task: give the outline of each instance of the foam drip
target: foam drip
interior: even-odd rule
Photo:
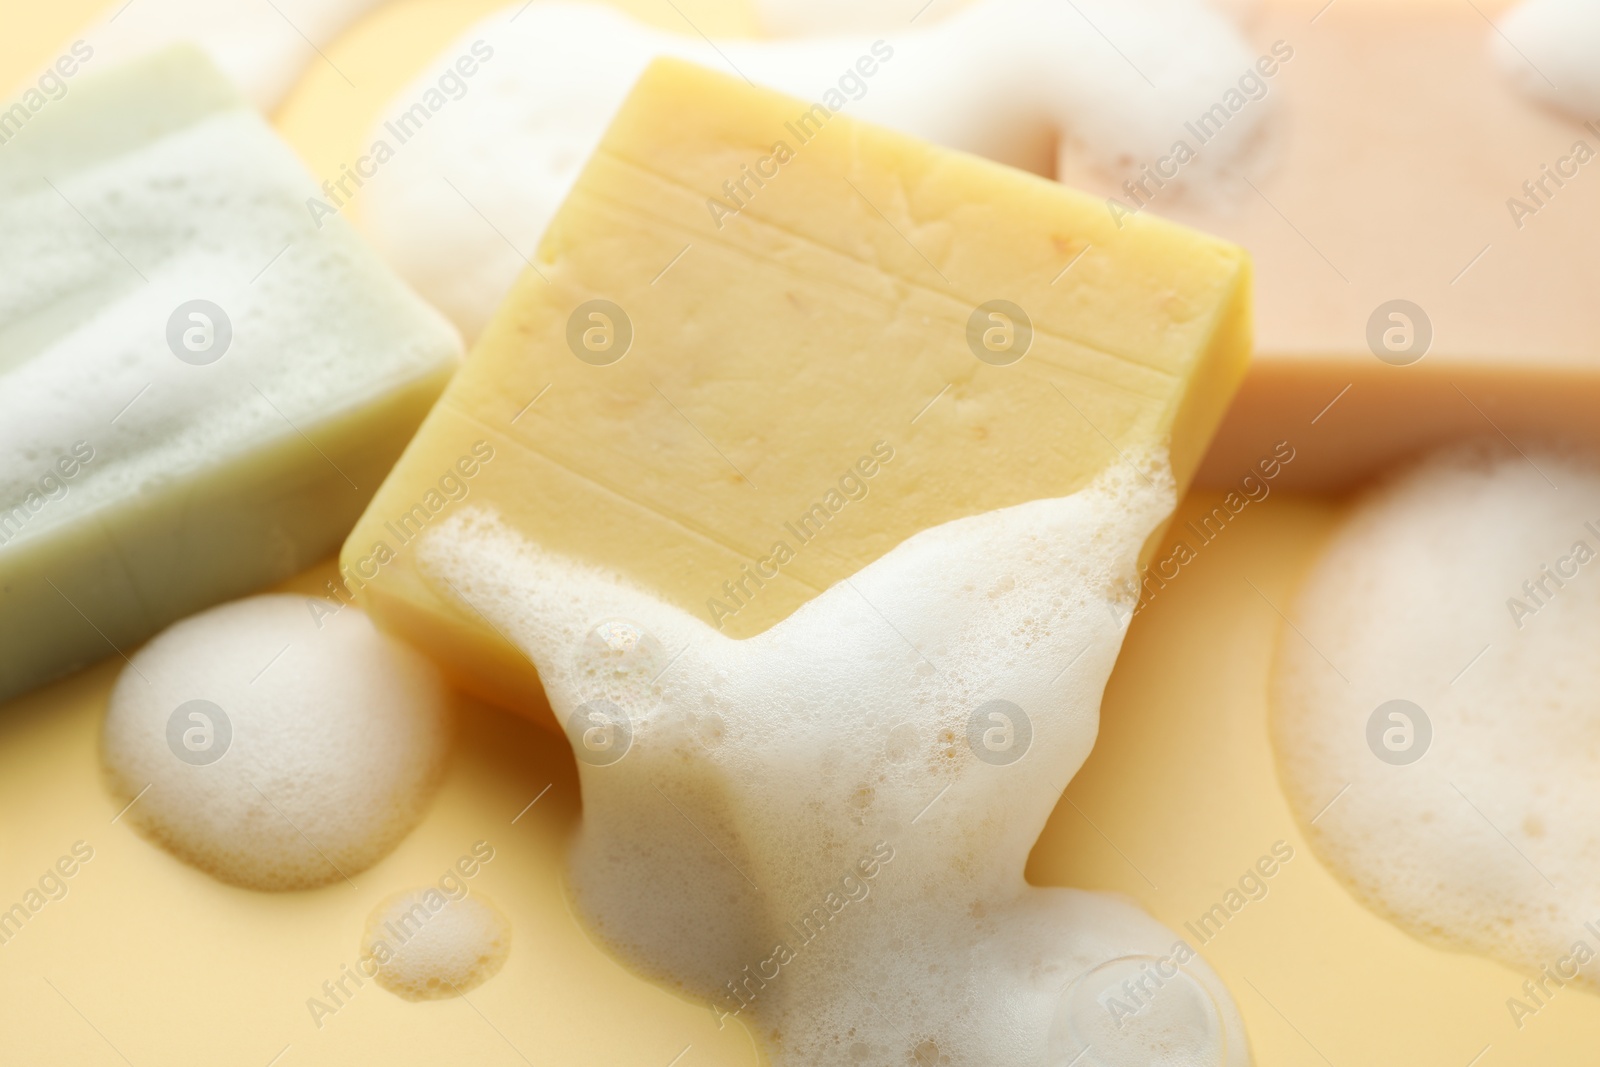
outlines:
[[[1239,1017],[1219,979],[1170,932],[1121,896],[1026,886],[1022,871],[1033,842],[1096,737],[1100,696],[1124,634],[1138,548],[1174,505],[1170,474],[1122,467],[1078,494],[978,515],[922,532],[761,635],[739,642],[597,568],[545,552],[487,509],[465,508],[425,535],[417,559],[442,596],[460,595],[532,657],[579,761],[584,812],[569,871],[577,907],[597,936],[635,969],[749,1024],[779,1064],[1061,1064],[1074,1060],[1115,1065],[1249,1063]],[[1148,959],[1169,959],[1170,981],[1107,1026],[1119,984]]]
[[[104,726],[103,755],[112,791],[134,825],[182,859],[227,882],[257,889],[297,889],[324,885],[357,874],[389,852],[420,819],[443,770],[452,733],[449,695],[436,669],[416,651],[378,632],[367,617],[352,607],[318,617],[303,596],[271,595],[238,600],[190,617],[168,628],[132,657],[113,690]]]
[[[1521,454],[1496,443],[1440,451],[1365,494],[1335,533],[1304,581],[1291,616],[1304,637],[1283,631],[1273,676],[1273,728],[1284,787],[1319,855],[1364,903],[1420,939],[1493,957],[1531,973],[1554,967],[1559,978],[1542,996],[1573,979],[1599,989],[1596,966],[1571,959],[1577,941],[1600,950],[1600,785],[1600,728],[1593,697],[1600,689],[1600,562],[1600,468],[1593,460],[1539,448]]]

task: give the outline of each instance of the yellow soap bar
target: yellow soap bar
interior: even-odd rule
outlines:
[[[415,540],[454,509],[481,503],[546,547],[618,572],[736,638],[757,634],[926,527],[1033,499],[1069,494],[1130,454],[1168,446],[1180,490],[1188,481],[1249,360],[1250,261],[1238,247],[1150,216],[1113,222],[1101,201],[1032,175],[938,147],[678,61],[659,60],[642,76],[493,322],[346,543],[340,563],[346,582],[381,624],[430,649],[464,688],[498,703],[538,712],[543,700],[532,666],[482,620],[430,586],[413,561]]]

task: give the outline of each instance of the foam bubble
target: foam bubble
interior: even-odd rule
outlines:
[[[1060,793],[1094,744],[1101,694],[1125,631],[1138,548],[1174,503],[1169,474],[1115,470],[1081,493],[963,519],[921,533],[759,636],[738,642],[600,569],[548,553],[486,508],[464,508],[427,532],[416,557],[443,597],[459,594],[532,657],[561,721],[604,700],[612,711],[567,728],[578,758],[584,808],[569,871],[577,908],[597,937],[636,970],[747,1022],[772,1045],[773,1063],[998,1063],[1057,1067],[1079,1053],[1087,1032],[1102,1064],[1248,1064],[1240,1019],[1221,983],[1181,940],[1123,897],[1026,885],[1024,863]],[[1093,978],[1110,960],[1165,959],[1166,983],[1123,1007],[1128,1025],[1108,1025],[1115,991]],[[615,685],[616,671],[644,649],[635,682]]]
[[[1093,1067],[1120,1062],[1120,1049],[1137,1042],[1158,1057],[1147,1061],[1149,1067],[1206,1067],[1227,1062],[1224,1016],[1209,988],[1184,971],[1174,958],[1137,955],[1116,958],[1090,968],[1071,983],[1064,994],[1050,1034],[1051,1063]],[[1139,1036],[1130,1042],[1129,1033]]]
[[[1584,924],[1600,916],[1600,787],[1595,776],[1600,740],[1594,697],[1600,690],[1600,561],[1600,468],[1592,460],[1547,450],[1470,445],[1436,453],[1362,496],[1315,561],[1293,607],[1296,628],[1282,633],[1273,676],[1273,729],[1284,787],[1319,855],[1364,903],[1421,939],[1483,954],[1531,971],[1558,964],[1578,939],[1600,944]],[[1590,965],[1581,980],[1600,986]]]
[[[362,956],[377,962],[377,982],[407,1000],[430,1000],[458,996],[482,984],[501,969],[509,955],[511,944],[511,922],[495,907],[480,896],[447,897],[435,886],[397,892],[384,900],[370,914],[362,940]]]
[[[553,2],[507,8],[476,23],[385,109],[383,120],[399,120],[480,39],[494,48],[461,98],[449,102],[449,122],[431,122],[415,133],[363,194],[362,210],[374,240],[398,271],[469,334],[478,334],[526,264],[520,249],[533,249],[633,84],[653,57],[674,55],[722,72],[734,67],[756,82],[813,102],[834,90],[849,115],[1008,164],[1049,173],[1069,158],[1074,172],[1109,176],[1109,185],[1168,154],[1188,122],[1222,100],[1256,59],[1229,21],[1193,0],[983,0],[945,18],[903,26],[878,43],[870,36],[778,41],[727,40],[714,45],[695,36],[662,32],[602,5]],[[1243,167],[1276,100],[1268,98],[1245,109],[1170,183],[1170,195],[1217,195],[1240,184],[1224,174]],[[863,58],[877,71],[869,80],[855,73]],[[372,138],[393,138],[380,123]]]
[[[1600,120],[1600,5],[1591,0],[1527,0],[1499,19],[1496,32],[1490,36],[1490,46],[1497,63],[1522,92],[1535,99],[1554,104],[1580,120]]]
[[[181,858],[227,882],[258,889],[296,889],[318,886],[354,875],[387,854],[420,819],[442,772],[452,732],[449,695],[436,669],[414,650],[378,632],[367,617],[352,607],[318,619],[306,597],[268,594],[221,605],[171,626],[133,656],[113,690],[104,727],[103,755],[112,789],[121,804],[135,800],[125,817]]]

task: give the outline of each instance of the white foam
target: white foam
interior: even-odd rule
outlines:
[[[347,75],[332,66],[325,55],[338,34],[383,0],[136,0],[132,3],[111,5],[104,17],[75,38],[86,42],[95,51],[89,69],[100,70],[181,43],[196,43],[259,109],[270,111],[285,98],[311,63],[326,64],[342,82]]]
[[[1074,171],[1109,174],[1112,185],[1168,154],[1188,122],[1219,102],[1256,59],[1228,21],[1194,0],[1080,0],[1075,8],[1053,0],[985,0],[938,22],[883,34],[893,54],[868,81],[853,73],[858,59],[872,55],[873,37],[718,42],[655,30],[605,6],[556,2],[510,7],[475,24],[385,110],[384,121],[396,120],[438,85],[439,78],[480,39],[494,51],[459,97],[403,144],[381,123],[370,136],[394,147],[395,155],[358,195],[368,230],[395,268],[471,336],[480,331],[517,275],[631,86],[653,57],[673,55],[817,102],[849,71],[866,91],[843,106],[847,114],[1012,165],[1052,173],[1068,158]],[[1270,97],[1242,109],[1161,195],[1208,195],[1238,183],[1222,177],[1254,149],[1273,102]]]
[[[503,914],[479,895],[449,899],[435,886],[398,892],[383,901],[370,914],[362,941],[362,958],[371,958],[377,966],[376,981],[387,989],[408,1000],[429,1000],[458,996],[480,985],[500,970],[511,952],[511,926]]]
[[[1557,963],[1579,939],[1600,950],[1600,937],[1583,925],[1600,917],[1600,721],[1594,698],[1600,691],[1600,561],[1579,564],[1573,556],[1600,553],[1600,469],[1590,460],[1530,448],[1526,457],[1505,447],[1474,446],[1442,451],[1364,495],[1308,572],[1292,614],[1301,633],[1283,631],[1273,678],[1274,734],[1286,790],[1318,853],[1366,904],[1422,939],[1485,954],[1532,972]],[[1432,727],[1430,741],[1418,715],[1402,707],[1379,712],[1373,745],[1367,734],[1376,709],[1393,699],[1415,703]],[[1549,580],[1545,567],[1575,573]],[[1592,964],[1582,978],[1598,985]]]
[[[172,80],[202,96],[213,90],[204,67],[182,52],[148,60],[98,84],[84,84],[34,119],[0,160],[0,397],[0,511],[19,505],[60,455],[82,440],[96,453],[64,495],[29,520],[22,536],[33,537],[155,483],[214,468],[278,442],[303,447],[300,434],[453,364],[461,343],[452,326],[423,304],[339,218],[314,225],[305,203],[316,192],[296,158],[259,116],[238,102],[179,124],[169,114]],[[184,363],[169,345],[167,324],[180,306],[200,298],[218,305],[232,324],[231,346],[209,366]],[[112,123],[121,111],[128,129],[178,128],[109,148],[84,133]]]
[[[103,754],[112,790],[123,804],[134,800],[125,817],[181,858],[230,883],[261,889],[297,889],[322,885],[358,874],[389,852],[422,816],[447,758],[452,730],[449,694],[435,668],[414,650],[378,632],[364,614],[347,606],[332,616],[305,597],[269,594],[222,605],[174,624],[133,656],[112,692],[103,734]]]
[[[961,7],[964,0],[755,0],[756,14],[763,29],[774,36],[825,36],[831,34],[904,30],[915,23],[932,24]]]
[[[1249,1063],[1239,1018],[1222,984],[1200,959],[1168,964],[1169,980],[1117,1027],[1108,1001],[1146,958],[1170,958],[1179,939],[1123,897],[1025,885],[1023,867],[1042,826],[1095,740],[1101,694],[1124,634],[1138,548],[1174,502],[1170,476],[1121,469],[1081,493],[968,518],[923,532],[759,636],[738,642],[605,572],[546,553],[488,510],[466,508],[426,534],[416,558],[444,597],[459,593],[531,656],[579,759],[584,811],[570,861],[576,904],[598,937],[635,969],[748,1022],[780,1064],[905,1063],[1088,1064]]]
[[[973,4],[977,0],[753,0],[758,21],[765,32],[774,36],[819,36],[873,32],[900,32],[914,26],[931,25]],[[1253,16],[1264,0],[1208,0],[1209,7],[1226,13],[1236,21],[1244,21]]]
[[[1582,121],[1600,120],[1600,4],[1592,0],[1526,0],[1499,19],[1496,32],[1489,39],[1496,62],[1521,91],[1535,99],[1556,105]]]

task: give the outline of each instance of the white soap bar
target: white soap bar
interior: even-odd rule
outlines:
[[[1041,173],[1056,173],[1059,158],[1121,176],[1133,161],[1157,162],[1188,134],[1183,126],[1239,95],[1239,78],[1253,72],[1257,58],[1228,21],[1192,0],[1083,0],[1075,7],[1050,0],[985,0],[940,21],[874,37],[718,42],[655,30],[605,6],[554,2],[507,8],[475,24],[389,106],[369,138],[370,154],[353,162],[370,180],[329,193],[329,211],[356,204],[376,244],[399,271],[471,336],[481,330],[519,272],[622,101],[650,60],[663,54],[683,58],[816,103],[821,120],[839,111],[938,143]],[[1209,198],[1248,188],[1224,173],[1245,167],[1263,147],[1257,133],[1273,109],[1270,97],[1241,109],[1171,181]],[[772,137],[802,144],[793,132],[775,128]]]
[[[340,219],[314,224],[305,203],[316,190],[292,153],[198,51],[185,46],[74,84],[71,93],[39,113],[0,152],[0,450],[0,697],[137,641],[177,618],[295,572],[335,549],[458,362],[459,340],[453,329],[395,278]]]

